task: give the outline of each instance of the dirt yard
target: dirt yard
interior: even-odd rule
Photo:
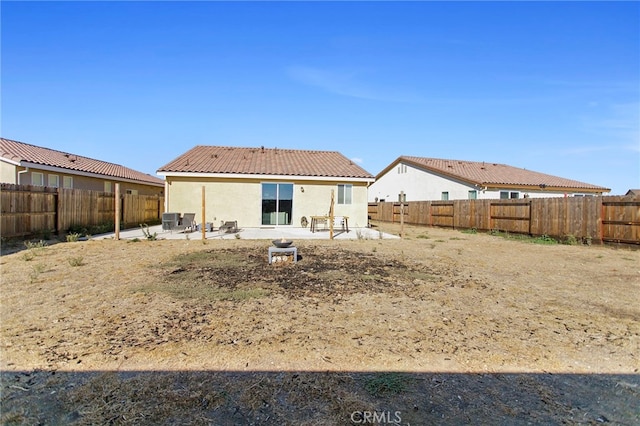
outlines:
[[[299,262],[267,264],[268,241],[231,240],[95,241],[61,243],[40,247],[36,243],[0,258],[2,276],[0,348],[1,424],[82,424],[307,425],[390,424],[410,425],[455,424],[640,424],[640,251],[622,247],[536,244],[487,235],[432,228],[406,227],[404,240],[297,241]],[[379,224],[381,229],[398,234],[398,226]]]

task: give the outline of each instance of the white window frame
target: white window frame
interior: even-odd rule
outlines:
[[[447,191],[443,191],[441,194],[441,200],[444,201],[448,201],[449,199],[449,192]]]
[[[477,200],[478,195],[478,191],[476,190],[469,190],[468,193],[468,199],[471,200]]]
[[[38,186],[45,186],[44,183],[44,174],[40,172],[32,172],[31,175],[31,185]]]
[[[338,197],[337,204],[342,205],[351,205],[353,202],[353,184],[338,184]]]
[[[47,184],[49,187],[53,187],[58,188],[59,186],[59,176],[57,175],[49,174],[47,178]]]
[[[516,191],[500,191],[500,199],[519,199],[520,197],[520,192]]]
[[[63,176],[63,188],[69,189],[73,189],[73,177],[71,176]]]

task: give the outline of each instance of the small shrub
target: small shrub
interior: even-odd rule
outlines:
[[[25,241],[24,243],[25,247],[29,250],[29,255],[25,255],[30,257],[30,258],[24,260],[30,260],[34,257],[39,255],[43,252],[47,245],[47,244],[44,240],[40,240],[37,242]]]
[[[71,233],[66,235],[66,241],[69,242],[77,242],[79,239],[81,235],[78,233]]]
[[[22,253],[22,259],[25,261],[31,261],[33,260],[35,256],[33,252],[29,251]]]
[[[46,270],[46,266],[42,263],[37,263],[32,267],[32,271],[30,273],[30,279],[31,283],[33,283],[39,278],[40,274],[44,272]]]
[[[551,237],[545,234],[533,239],[532,240],[533,243],[540,244],[556,244],[559,242],[558,241]]]
[[[157,240],[157,233],[155,232],[151,234],[149,229],[149,225],[145,223],[146,224],[140,224],[141,229],[143,233],[143,234],[147,240],[153,241]]]
[[[461,231],[462,233],[469,234],[477,234],[477,230],[476,228],[472,228],[470,229],[466,229]]]
[[[69,264],[73,267],[76,267],[84,265],[83,258],[84,257],[78,256],[77,257],[73,257],[68,259]]]
[[[571,245],[577,245],[578,243],[577,239],[575,236],[571,235],[566,235],[563,241],[564,244]]]
[[[46,241],[40,240],[36,242],[27,241],[24,243],[26,248],[30,250],[36,250],[45,248],[47,245]]]

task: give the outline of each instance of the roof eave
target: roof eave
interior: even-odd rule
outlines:
[[[164,177],[193,177],[223,179],[265,179],[288,180],[323,181],[332,180],[350,182],[359,182],[372,183],[375,179],[372,177],[356,177],[334,176],[317,176],[295,175],[256,174],[222,173],[194,172],[162,171],[158,171],[157,174]]]
[[[21,160],[13,160],[6,157],[0,157],[0,161],[1,161],[17,166],[21,166]]]
[[[164,188],[164,182],[158,182],[158,183],[133,179],[114,176],[89,172],[80,171],[72,169],[60,167],[45,165],[37,163],[22,161],[18,166],[33,168],[46,171],[56,172],[101,179],[109,179],[114,181],[132,183],[153,186]]]
[[[534,191],[541,192],[568,192],[591,193],[603,193],[612,191],[608,188],[589,188],[579,187],[557,186],[522,184],[500,184],[488,182],[483,182],[481,186],[491,189],[513,189]]]

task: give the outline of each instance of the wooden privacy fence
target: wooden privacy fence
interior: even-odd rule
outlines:
[[[559,238],[570,236],[600,242],[617,242],[640,244],[640,198],[610,196],[608,197],[577,197],[506,200],[417,201],[404,203],[404,223],[410,224],[461,229],[495,230],[539,236],[546,235]],[[388,222],[400,222],[400,202],[385,202],[383,203],[369,203],[368,214],[371,219]]]
[[[0,234],[4,237],[16,237],[48,233],[63,233],[72,227],[91,227],[115,223],[115,194],[96,191],[55,188],[26,185],[0,184],[1,222]],[[160,221],[164,208],[164,198],[159,196],[121,194],[122,203],[120,220],[123,225],[137,226],[141,223]]]

